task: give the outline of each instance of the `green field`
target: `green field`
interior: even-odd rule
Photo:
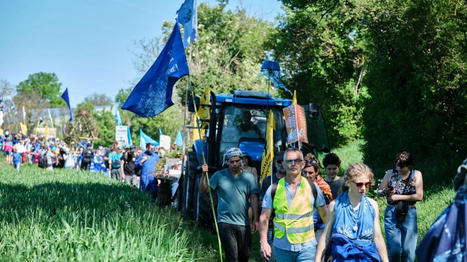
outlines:
[[[0,157],[0,261],[218,261],[216,237],[189,221],[184,221],[179,214],[171,208],[161,208],[147,195],[125,184],[118,183],[103,176],[93,173],[64,170],[46,171],[35,166],[24,166],[19,173],[5,163],[4,159]],[[417,204],[419,240],[423,237],[431,224],[438,215],[453,199],[455,192],[448,186],[426,185],[424,200]],[[362,160],[357,144],[335,151],[344,158],[343,165],[344,169],[350,162]],[[261,261],[258,248],[258,237],[256,233],[253,237],[251,261]],[[378,198],[382,224],[385,205],[385,198]]]
[[[2,157],[0,164],[0,261],[197,261],[216,261],[217,246],[211,247],[211,237],[206,237],[206,232],[189,222],[183,222],[179,214],[170,208],[159,208],[150,197],[127,185],[112,181],[106,177],[93,173],[63,170],[48,172],[35,166],[24,166],[18,174],[12,167],[6,165],[5,161]]]

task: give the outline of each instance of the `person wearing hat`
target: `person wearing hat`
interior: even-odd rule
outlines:
[[[225,152],[224,159],[224,164],[227,164],[228,168],[218,171],[211,176],[209,181],[211,189],[216,190],[218,198],[217,217],[220,239],[225,252],[227,261],[248,261],[250,255],[251,239],[251,230],[256,232],[258,224],[258,186],[255,178],[251,173],[245,172],[242,168],[242,151],[238,148],[230,148]],[[205,163],[202,167],[203,172],[200,187],[201,192],[205,193],[208,192],[208,187],[205,173],[208,171],[208,167]],[[251,204],[253,212],[253,223],[250,225],[248,214],[248,209]]]

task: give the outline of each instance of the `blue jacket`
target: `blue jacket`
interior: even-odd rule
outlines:
[[[135,164],[135,167],[141,167],[141,176],[151,176],[156,168],[157,163],[160,159],[158,155],[155,152],[150,155],[149,155],[145,152],[139,156]],[[144,156],[146,156],[149,158],[141,164],[141,161]]]

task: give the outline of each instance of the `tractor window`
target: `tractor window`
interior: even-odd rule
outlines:
[[[225,150],[232,147],[239,147],[240,140],[257,141],[265,144],[265,138],[267,122],[267,118],[270,110],[266,108],[254,109],[243,107],[229,106],[224,109],[224,120],[219,153],[221,161],[222,161]],[[282,110],[278,109],[273,110],[276,121],[276,129],[274,133],[274,141],[276,142],[281,140],[281,136],[284,125],[282,119]]]

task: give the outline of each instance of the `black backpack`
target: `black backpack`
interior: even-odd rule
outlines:
[[[92,157],[93,157],[93,153],[91,149],[89,148],[85,149],[85,150],[83,154],[83,159],[88,160],[86,161],[91,161]]]
[[[39,157],[38,166],[41,168],[47,168],[48,163],[47,158],[47,151],[43,152],[41,152]]]

